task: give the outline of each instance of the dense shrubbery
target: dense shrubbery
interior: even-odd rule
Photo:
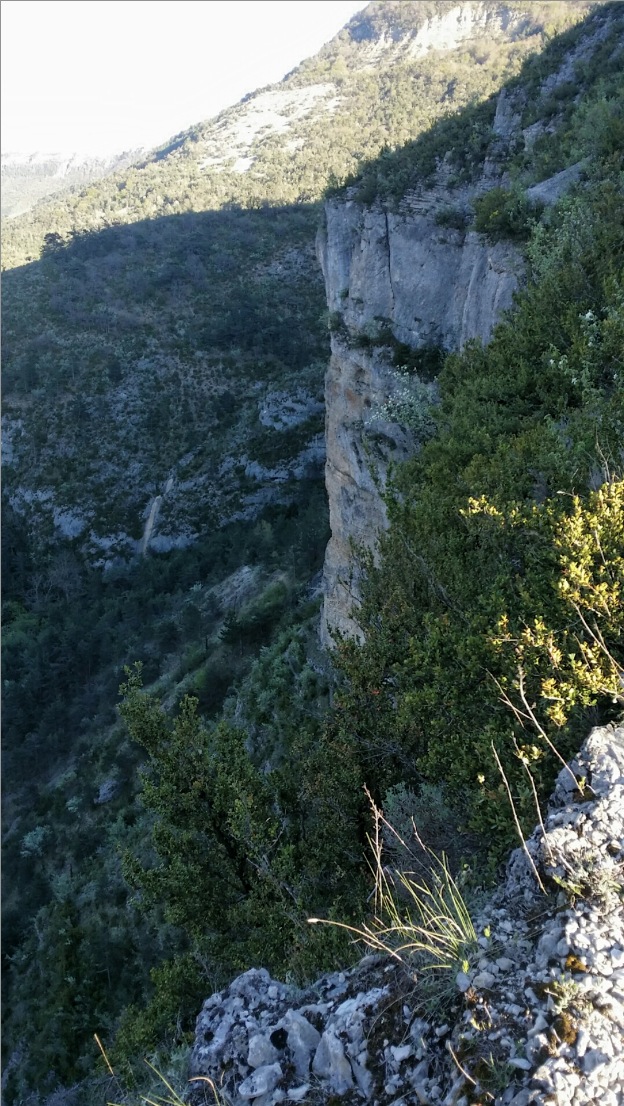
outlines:
[[[474,228],[493,242],[503,239],[509,239],[517,241],[527,240],[530,236],[531,228],[539,216],[540,207],[531,203],[522,189],[509,189],[497,187],[486,192],[474,201],[475,217]]]
[[[3,532],[3,569],[11,578],[13,599],[4,604],[4,742],[5,836],[3,941],[5,960],[5,1046],[12,1051],[22,1038],[30,1043],[27,1069],[12,1074],[5,1093],[12,1096],[30,1080],[42,1092],[51,1091],[58,1079],[69,1082],[91,1071],[95,1055],[94,1027],[110,1038],[122,1008],[155,996],[146,1014],[128,1014],[124,1022],[124,1055],[164,1037],[180,1016],[190,1018],[208,984],[182,930],[165,923],[160,907],[148,914],[131,903],[118,856],[124,849],[146,859],[153,815],[137,800],[136,770],[144,753],[116,724],[114,707],[123,663],[142,656],[144,676],[171,699],[193,691],[205,715],[218,717],[225,697],[245,678],[261,645],[311,614],[305,602],[308,578],[319,569],[326,540],[326,505],[321,485],[307,485],[302,503],[267,510],[255,525],[235,523],[208,536],[191,549],[149,558],[106,575],[87,569],[77,556],[73,563],[42,562],[33,570],[30,547],[19,521],[7,507]],[[243,624],[231,641],[221,641],[223,579],[247,564],[253,585],[239,611]]]
[[[492,92],[532,45],[528,39],[493,51],[481,64],[467,48],[442,65],[424,58],[416,70],[348,73],[355,42],[302,67],[292,86],[335,78],[344,97],[329,134],[325,118],[304,124],[302,149],[285,151],[273,138],[258,143],[253,174],[198,169],[203,127],[123,175],[81,191],[13,225],[6,263],[44,256],[5,280],[5,375],[17,453],[25,456],[37,490],[53,487],[71,507],[89,500],[97,535],[124,528],[139,539],[145,498],[179,461],[186,483],[212,474],[194,508],[200,538],[192,548],[115,566],[104,577],[89,567],[73,537],[58,555],[51,518],[35,549],[22,517],[6,506],[3,565],[13,584],[5,606],[5,697],[13,714],[10,757],[5,755],[7,1012],[7,1102],[81,1078],[92,1068],[96,1027],[126,1065],[142,1052],[186,1036],[204,991],[253,961],[301,979],[346,955],[329,931],[310,931],[303,922],[309,910],[347,920],[365,901],[362,854],[367,826],[364,782],[377,796],[432,779],[444,803],[461,801],[472,827],[508,834],[509,814],[489,753],[492,740],[502,755],[522,815],[532,823],[531,790],[512,741],[544,790],[556,769],[543,734],[567,752],[591,717],[609,717],[619,690],[612,677],[621,657],[621,503],[622,198],[615,167],[621,148],[621,116],[611,49],[601,59],[605,81],[581,104],[564,88],[550,107],[559,127],[539,171],[586,155],[607,159],[611,172],[535,230],[528,250],[534,281],[487,352],[476,345],[443,363],[440,349],[409,352],[384,331],[369,341],[388,345],[397,366],[440,381],[437,435],[397,477],[381,564],[371,571],[362,616],[368,644],[340,646],[340,688],[327,719],[328,679],[314,648],[307,584],[318,569],[326,537],[326,512],[319,481],[303,485],[288,507],[269,508],[256,522],[221,527],[211,499],[222,492],[224,445],[259,462],[289,458],[314,427],[265,435],[251,386],[317,383],[327,337],[320,320],[323,290],[310,262],[316,211],[277,205],[319,195],[332,172],[340,180],[386,144],[405,143],[447,109],[487,97],[404,150],[386,153],[359,178],[360,199],[395,196],[433,174],[442,157],[457,181],[469,178],[491,150]],[[112,710],[121,665],[138,657],[154,699],[129,680],[123,733]],[[224,579],[249,566],[254,586],[229,600]],[[486,233],[517,228],[517,212],[506,210],[506,228],[483,209]],[[429,387],[414,394],[433,430]],[[534,69],[540,79],[561,55],[556,46]],[[140,445],[139,471],[128,464],[130,434]],[[137,796],[136,767],[146,757],[143,801]],[[587,82],[595,84],[596,64],[585,59]],[[120,853],[136,899],[121,876]],[[395,9],[410,20],[417,4]]]
[[[465,230],[469,221],[469,216],[467,212],[463,207],[447,205],[439,209],[436,214],[435,219],[436,224],[445,228],[461,231]]]
[[[535,235],[530,253],[536,280],[519,298],[515,314],[499,328],[487,350],[476,344],[449,358],[439,380],[438,433],[417,458],[397,471],[389,532],[381,541],[381,566],[371,568],[360,618],[367,644],[342,643],[340,664],[346,681],[341,697],[340,731],[353,742],[362,765],[374,766],[377,794],[398,782],[445,781],[449,795],[464,809],[467,825],[489,835],[499,857],[513,836],[505,790],[492,756],[492,743],[499,752],[527,830],[536,816],[525,764],[530,767],[540,793],[547,793],[560,762],[551,754],[551,743],[564,756],[572,751],[591,719],[607,718],[620,708],[623,661],[624,505],[621,466],[623,399],[621,351],[624,346],[624,299],[622,285],[624,202],[620,176],[606,176],[561,205],[550,227]]]

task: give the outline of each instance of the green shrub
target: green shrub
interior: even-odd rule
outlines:
[[[464,231],[470,220],[470,216],[462,206],[447,205],[438,209],[435,218],[436,225],[446,228],[460,231]]]
[[[508,239],[515,241],[528,241],[532,227],[539,217],[542,207],[532,203],[520,188],[509,189],[497,187],[486,192],[474,201],[475,215],[474,228],[493,242]]]
[[[442,368],[446,354],[444,347],[439,344],[431,343],[415,348],[393,339],[393,366],[402,371],[415,374],[424,382],[431,382],[436,379]]]

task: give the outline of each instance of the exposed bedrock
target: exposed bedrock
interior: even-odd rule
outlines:
[[[383,419],[384,407],[398,386],[390,348],[382,344],[384,333],[413,348],[437,344],[448,350],[461,348],[471,337],[487,341],[502,311],[510,307],[523,270],[518,252],[508,243],[491,244],[475,232],[444,228],[436,222],[436,212],[452,203],[465,207],[468,194],[450,194],[440,188],[406,200],[397,214],[385,210],[379,205],[367,209],[351,199],[327,202],[326,225],[319,235],[318,251],[325,278],[332,333],[332,355],[326,379],[326,478],[330,509],[331,536],[326,555],[324,575],[325,598],[321,632],[325,645],[331,643],[331,629],[351,636],[359,632],[353,613],[358,601],[358,570],[353,546],[374,547],[379,531],[387,525],[383,495],[389,459],[400,460],[418,445],[402,428]]]
[[[543,822],[509,860],[505,879],[472,917],[477,937],[460,972],[452,967],[438,1001],[433,1001],[429,972],[386,956],[368,956],[352,969],[325,975],[304,991],[271,978],[265,969],[252,969],[206,1001],[198,1018],[189,1074],[197,1079],[212,1079],[232,1106],[277,1106],[290,1103],[395,1106],[421,1103],[430,1106],[457,1106],[478,1101],[503,1106],[616,1106],[624,1100],[624,913],[621,900],[624,851],[624,728],[608,726],[594,729],[569,767],[563,768]],[[194,1083],[191,1102],[206,1102],[201,1083]],[[535,873],[554,893],[542,894]]]

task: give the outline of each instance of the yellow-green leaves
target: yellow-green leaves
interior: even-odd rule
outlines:
[[[488,639],[503,662],[501,678],[509,695],[512,688],[520,708],[520,672],[525,692],[535,699],[535,711],[558,729],[567,723],[575,707],[594,705],[603,696],[622,701],[622,633],[624,626],[621,589],[624,582],[624,482],[615,480],[585,497],[556,496],[542,504],[496,506],[485,497],[471,498],[464,517],[488,519],[503,539],[521,533],[533,535],[535,546],[534,570],[550,573],[550,587],[538,608],[530,580],[523,589],[525,604],[513,620],[507,611],[502,613]],[[543,551],[540,566],[539,546]]]

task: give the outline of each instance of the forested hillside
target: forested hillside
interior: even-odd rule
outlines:
[[[469,172],[493,155],[491,96],[557,28],[586,14],[591,4],[508,4],[451,46],[414,47],[425,20],[445,17],[456,5],[373,3],[321,52],[282,83],[179,137],[136,167],[14,220],[6,233],[3,326],[5,403],[4,553],[6,1101],[37,1106],[65,1086],[66,1102],[98,1101],[96,1031],[131,1090],[143,1055],[183,1050],[204,994],[253,963],[300,981],[349,959],[348,942],[305,924],[311,912],[352,920],[366,907],[366,782],[378,800],[410,792],[423,809],[439,807],[484,859],[475,884],[497,865],[512,836],[503,788],[489,753],[495,743],[525,814],[533,794],[523,767],[531,764],[540,793],[553,779],[552,743],[567,754],[590,717],[608,718],[619,709],[624,528],[621,494],[623,300],[621,23],[614,4],[598,6],[606,35],[550,102],[543,89],[550,71],[584,32],[573,30],[523,67],[512,88],[526,87],[526,124],[543,126],[533,151],[498,150],[503,192],[485,195],[468,216],[483,235],[513,235],[529,258],[529,284],[487,350],[476,345],[446,359],[438,377],[440,405],[430,412],[432,439],[397,476],[391,495],[391,522],[360,613],[366,644],[339,643],[335,672],[317,645],[318,585],[328,526],[322,478],[322,378],[328,354],[328,322],[314,248],[322,191],[353,174],[347,199],[392,203],[442,166]],[[524,187],[579,161],[584,168],[575,192],[544,212],[523,204]],[[477,844],[495,830],[496,850]]]
[[[6,238],[3,264],[6,269],[40,256],[47,233],[70,234],[167,215],[220,209],[229,203],[249,207],[317,202],[332,177],[340,181],[358,169],[361,160],[406,143],[441,116],[452,114],[470,102],[484,100],[518,71],[526,57],[540,50],[549,37],[583,18],[596,5],[589,0],[473,4],[462,23],[455,0],[408,3],[397,0],[374,0],[313,58],[307,60],[277,86],[259,91],[219,116],[178,135],[131,169],[47,205],[12,223]]]
[[[39,201],[75,186],[80,187],[109,173],[125,169],[141,156],[142,150],[134,150],[122,154],[99,158],[81,154],[43,153],[22,154],[8,152],[2,154],[1,170],[2,180],[2,217],[11,218],[27,213]]]

